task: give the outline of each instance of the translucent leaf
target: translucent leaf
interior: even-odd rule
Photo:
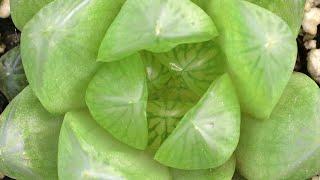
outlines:
[[[147,81],[149,97],[150,102],[151,100],[162,101],[175,101],[173,102],[180,101],[197,102],[201,97],[196,94],[183,82],[179,76],[175,76],[170,72],[169,68],[160,63],[159,59],[157,59],[157,54],[144,51],[141,54],[145,67],[147,75]]]
[[[21,45],[23,65],[25,69],[28,80],[34,92],[44,106],[52,113],[64,113],[70,110],[85,107],[85,91],[89,82],[99,66],[96,62],[97,52],[104,35],[109,25],[117,14],[124,0],[113,1],[87,0],[57,0],[45,7],[23,28]]]
[[[235,170],[236,161],[235,156],[232,156],[226,163],[221,166],[214,169],[198,170],[185,170],[171,169],[171,172],[174,180],[231,180]]]
[[[293,32],[294,35],[298,35],[298,33],[300,29],[303,17],[304,12],[304,8],[306,0],[255,0],[247,0],[271,11],[285,20],[288,24]]]
[[[54,0],[10,0],[10,6],[11,16],[14,23],[16,27],[20,30],[22,30],[24,26],[40,9],[49,3],[53,1]]]
[[[200,42],[209,40],[216,36],[217,32],[214,24],[208,15],[200,8],[188,0],[134,0],[127,0],[123,6],[119,14],[108,30],[100,48],[98,59],[100,61],[112,61],[121,59],[134,53],[137,51],[145,49],[155,52],[165,52],[180,44]]]
[[[34,95],[31,89],[27,87],[11,102],[0,117],[1,124],[0,131],[0,171],[8,176],[17,179],[45,179],[49,177],[53,179],[57,179],[57,150],[59,133],[63,117],[51,115],[46,111]]]
[[[149,101],[147,108],[148,115],[149,137],[149,149],[152,152],[156,152],[160,146],[172,132],[176,127],[179,122],[188,110],[190,110],[194,104],[190,102],[168,101],[157,100],[155,101]]]
[[[160,62],[166,66],[169,70],[173,77],[177,79],[183,83],[195,93],[200,96],[201,96],[205,93],[212,82],[217,78],[226,72],[226,68],[225,61],[226,59],[224,55],[218,47],[216,43],[211,41],[207,42],[194,44],[187,44],[181,45],[166,53],[155,54],[155,60]]]
[[[251,117],[244,115],[241,124],[241,136],[237,152],[237,167],[242,175],[249,179],[306,179],[318,174],[320,167],[320,130],[319,132],[320,122],[319,116],[320,108],[320,92],[316,83],[311,79],[305,75],[296,73],[292,77],[283,94],[279,102],[272,113],[269,119],[262,121],[258,121]]]
[[[0,58],[0,91],[5,95],[7,99],[11,100],[25,88],[28,84],[24,71],[21,60],[20,52],[20,48],[16,47],[8,52]]]
[[[147,92],[146,77],[142,61],[139,55],[134,55],[122,61],[118,61],[105,64],[97,73],[89,84],[86,97],[86,101],[91,113],[96,121],[104,128],[109,131],[112,135],[122,142],[139,149],[143,149],[147,146],[148,136],[148,129],[146,113],[146,107],[148,95]]]
[[[215,168],[225,163],[231,156],[237,145],[240,133],[240,110],[235,91],[228,75],[223,75],[213,83],[205,94],[197,104],[192,109],[188,111],[180,122],[177,127],[161,146],[155,155],[155,159],[165,165],[170,167],[187,170]]]
[[[139,151],[119,142],[115,139],[97,124],[95,122],[89,114],[88,112],[71,112],[66,114],[60,134],[58,166],[60,179],[76,180],[83,179],[128,179],[132,180],[155,179],[171,179],[169,171],[166,167],[162,166],[152,159],[152,157],[143,151]]]
[[[221,34],[220,38],[220,42],[226,54],[228,62],[228,69],[237,90],[241,105],[242,111],[258,118],[263,119],[268,118],[279,99],[284,89],[290,78],[295,63],[297,52],[295,37],[289,27],[282,19],[270,12],[258,6],[245,1],[229,0],[211,0],[210,6],[207,10],[217,24],[218,29]]]
[[[209,41],[209,42],[190,44],[183,44],[166,53],[151,53],[145,51],[141,53],[145,64],[148,79],[149,97],[150,100],[157,100],[161,99],[165,101],[184,101],[197,102],[206,91],[212,82],[218,77],[226,72],[225,56],[216,43]]]

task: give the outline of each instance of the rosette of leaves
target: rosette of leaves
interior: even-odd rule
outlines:
[[[22,64],[20,53],[20,47],[15,47],[0,58],[0,91],[5,95],[8,100],[12,100],[21,90],[25,88],[28,84]]]
[[[296,55],[295,32],[300,22],[301,14],[291,15],[279,12],[291,8],[300,13],[303,8],[297,1],[287,1],[287,6],[277,1],[267,1],[215,0],[138,0],[105,1],[95,0],[55,0],[45,6],[28,21],[22,31],[22,60],[31,91],[49,113],[65,115],[59,138],[57,167],[59,179],[169,179],[231,179],[236,167],[243,177],[254,179],[308,178],[317,172],[319,159],[317,147],[318,142],[316,129],[320,119],[315,115],[318,105],[317,99],[311,100],[319,90],[309,83],[310,79],[305,77],[290,81]],[[309,97],[299,91],[304,86],[310,87]],[[296,103],[303,106],[303,111],[296,111],[292,106]],[[0,166],[0,171],[10,172],[15,169]],[[301,128],[310,130],[311,135],[303,135]],[[6,161],[25,167],[13,158]],[[287,91],[292,88],[298,90],[296,95]],[[22,175],[26,172],[16,167],[16,172]],[[301,117],[308,117],[304,124],[301,123]],[[300,84],[302,80],[308,82],[293,86],[292,82]],[[274,165],[275,159],[281,159],[279,164]],[[307,105],[311,106],[311,110],[306,110]],[[307,140],[301,145],[304,136]],[[34,135],[41,139],[41,134]]]

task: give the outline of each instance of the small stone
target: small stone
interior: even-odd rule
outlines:
[[[309,50],[312,49],[316,49],[316,40],[309,40],[304,43],[305,48]]]
[[[320,177],[319,176],[316,176],[312,177],[312,180],[320,180]]]
[[[318,8],[311,8],[311,10],[306,12],[303,19],[302,26],[304,30],[304,31],[312,35],[316,35],[317,33],[317,27],[320,23],[320,9]]]
[[[320,5],[320,0],[313,0],[314,2],[314,6],[316,6]]]
[[[10,1],[8,0],[0,0],[1,1],[0,6],[0,18],[8,18],[10,15]]]
[[[313,40],[316,36],[316,35],[305,34],[303,38],[303,41]]]
[[[4,53],[6,48],[6,45],[1,43],[0,46],[0,54]]]
[[[313,79],[318,83],[320,84],[320,49],[313,49],[308,53],[307,62],[307,67],[308,71]]]
[[[306,11],[310,11],[313,6],[314,8],[314,0],[307,0],[305,4],[304,10]]]

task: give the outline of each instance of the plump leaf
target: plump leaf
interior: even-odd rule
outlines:
[[[211,42],[180,45],[166,53],[154,53],[144,52],[142,53],[146,67],[149,89],[148,119],[149,123],[149,145],[152,150],[157,150],[158,148],[173,130],[184,115],[200,98],[205,92],[213,81],[225,72],[225,58],[215,43]]]
[[[287,22],[293,32],[294,35],[298,35],[298,33],[300,29],[303,17],[304,12],[304,8],[306,0],[255,0],[246,0],[253,3],[254,3],[271,11],[280,17]]]
[[[52,113],[64,113],[72,109],[80,108],[85,106],[85,91],[90,80],[94,74],[99,64],[95,62],[99,45],[109,25],[118,12],[124,0],[115,1],[85,0],[56,0],[44,8],[26,25],[22,34],[22,41],[21,43],[23,64],[30,84],[35,93],[45,107]]]
[[[54,0],[10,0],[10,6],[11,16],[14,23],[16,27],[20,30],[22,30],[24,26],[40,9],[49,3],[53,1]]]
[[[169,68],[164,65],[160,63],[156,53],[152,53],[145,51],[141,52],[141,56],[145,65],[147,76],[147,81],[149,97],[148,97],[150,101],[171,101],[175,102],[179,101],[190,102],[196,102],[201,98],[189,88],[188,88],[186,84],[181,81],[180,80],[179,76],[175,76],[170,72]]]
[[[207,0],[190,0],[201,8],[206,11],[206,10],[208,6],[209,1]]]
[[[261,119],[268,118],[279,99],[284,89],[290,78],[295,63],[297,51],[295,37],[289,27],[282,19],[270,12],[256,5],[245,1],[231,0],[211,0],[208,10],[209,13],[217,24],[218,29],[221,34],[220,38],[220,42],[227,56],[229,71],[238,93],[242,110],[244,112]]]
[[[148,79],[149,97],[150,100],[181,101],[197,102],[206,91],[212,82],[226,71],[225,57],[216,43],[209,41],[209,42],[190,44],[183,44],[166,53],[151,53],[145,51],[141,53],[145,64]]]
[[[166,53],[155,54],[155,60],[160,62],[166,66],[169,70],[172,76],[177,79],[184,84],[198,95],[201,96],[205,93],[212,82],[217,78],[226,72],[225,57],[224,55],[218,47],[216,43],[211,41],[207,42],[194,44],[187,44],[181,45],[177,47],[171,51]]]
[[[190,110],[194,104],[190,102],[171,101],[159,100],[152,101],[148,101],[147,112],[149,131],[149,148],[152,152],[156,152],[160,146],[176,127],[179,122],[188,110]]]
[[[219,167],[214,169],[200,170],[185,170],[171,169],[171,172],[174,180],[231,180],[232,177],[235,171],[235,169],[236,161],[235,156],[232,156],[226,163]]]
[[[235,91],[230,79],[228,75],[226,74],[217,79],[216,82],[211,85],[206,93],[198,103],[189,111],[186,114],[180,122],[177,127],[161,146],[155,155],[155,159],[165,165],[176,168],[189,170],[198,169],[206,169],[218,167],[227,161],[231,156],[237,145],[240,133],[240,110]]]
[[[217,32],[214,24],[208,15],[204,11],[189,0],[152,0],[127,0],[123,6],[119,14],[108,30],[100,48],[98,59],[100,61],[112,61],[121,59],[134,53],[137,51],[145,49],[155,52],[164,52],[169,50],[180,44],[200,42],[209,40],[216,36]]]
[[[17,179],[57,179],[57,150],[59,133],[63,117],[58,116],[54,116],[48,113],[34,95],[30,87],[27,87],[12,101],[0,117],[0,121],[1,125],[0,130],[0,171],[8,176]]]
[[[133,180],[156,179],[171,180],[169,171],[166,167],[162,166],[152,159],[152,157],[145,152],[137,150],[119,142],[98,125],[87,112],[71,112],[66,114],[60,134],[58,166],[60,179],[76,180],[83,179],[128,179]]]
[[[89,84],[86,97],[86,101],[91,113],[96,121],[104,128],[109,131],[112,135],[122,142],[139,149],[143,149],[147,146],[148,138],[148,129],[146,113],[146,109],[148,94],[147,92],[146,77],[143,63],[139,55],[135,54],[122,61],[118,61],[105,64],[97,73]]]
[[[0,91],[5,95],[7,99],[11,100],[25,88],[28,84],[24,71],[21,60],[20,52],[20,48],[16,47],[8,52],[0,58]]]
[[[166,86],[171,79],[172,78],[168,68],[166,67],[158,61],[157,62],[155,53],[151,53],[146,51],[141,51],[140,54],[142,59],[145,66],[145,70],[147,75],[147,81],[149,97],[150,98],[150,93],[151,95],[155,93],[156,93],[161,89]]]
[[[243,116],[243,120],[241,124],[241,136],[237,152],[237,167],[240,171],[242,175],[249,179],[306,179],[318,173],[320,168],[320,130],[319,132],[320,122],[319,116],[320,108],[320,92],[318,86],[310,78],[305,75],[297,73],[293,75],[280,100],[271,115],[270,118],[264,121],[257,121],[253,118],[247,116]]]

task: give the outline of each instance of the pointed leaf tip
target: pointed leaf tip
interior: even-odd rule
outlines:
[[[122,61],[111,62],[104,65],[96,74],[88,86],[86,97],[86,102],[95,120],[115,137],[119,140],[129,145],[138,149],[143,149],[147,146],[148,136],[148,129],[146,113],[146,107],[148,94],[147,92],[146,77],[144,69],[144,65],[139,55],[137,54],[129,57]]]
[[[137,51],[145,49],[155,52],[165,52],[180,44],[200,42],[212,39],[218,34],[214,24],[209,16],[199,7],[190,1],[188,0],[134,0],[127,0],[117,17],[108,30],[100,48],[98,58],[99,61],[112,61],[121,59],[134,53]]]
[[[228,63],[228,69],[236,88],[240,102],[242,111],[260,119],[265,119],[269,117],[273,109],[279,100],[282,93],[291,76],[296,59],[297,49],[295,37],[286,22],[268,10],[246,1],[230,0],[211,1],[208,12],[216,22],[221,35],[220,42],[226,54]],[[224,12],[230,12],[228,15]]]
[[[160,147],[155,156],[155,159],[164,165],[175,168],[189,170],[214,168],[219,166],[226,162],[230,158],[238,143],[240,132],[240,109],[234,88],[228,75],[223,75],[212,84],[206,93],[198,103],[189,111],[185,115],[176,128]]]

